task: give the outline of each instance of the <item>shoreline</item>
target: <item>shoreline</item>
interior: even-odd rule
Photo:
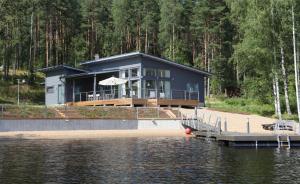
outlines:
[[[79,130],[57,131],[18,131],[4,132],[0,132],[0,140],[19,139],[35,140],[42,139],[52,140],[59,139],[91,139],[112,138],[116,138],[149,137],[190,137],[194,135],[186,135],[184,130],[170,130],[166,129],[164,130]]]

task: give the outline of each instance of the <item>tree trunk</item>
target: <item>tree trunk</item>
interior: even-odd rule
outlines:
[[[28,68],[30,72],[32,65],[32,41],[33,37],[32,39],[33,35],[33,11],[31,15],[31,19],[30,34],[30,38],[29,53],[29,63]]]
[[[275,78],[273,78],[273,91],[274,101],[275,115],[278,116],[278,105],[277,100],[276,85]]]
[[[282,119],[281,108],[280,101],[279,86],[278,77],[276,72],[275,77],[275,81],[276,91],[276,95],[277,101],[276,99],[277,102],[278,116],[280,120]]]
[[[237,58],[236,69],[236,79],[238,87],[240,83],[239,77],[240,73],[239,75],[239,61]]]
[[[204,36],[204,67],[206,70],[207,66],[207,35],[205,31]],[[207,96],[207,77],[205,77],[205,81],[204,88],[205,86],[204,92],[205,90],[205,96]]]
[[[53,56],[53,24],[51,19],[50,18],[49,29],[49,39],[48,37],[49,41],[49,53],[48,51],[49,55],[49,60],[52,64],[53,62],[53,58],[52,60]]]
[[[148,27],[146,27],[145,34],[145,52],[147,55],[148,51]]]
[[[209,59],[208,60],[208,72],[210,72],[211,68],[211,63],[212,60],[213,62],[214,56],[214,51],[212,47],[211,51],[211,61]],[[210,97],[210,79],[208,76],[207,81],[207,96]]]
[[[175,57],[175,26],[173,23],[172,28],[172,58],[174,61]]]
[[[285,100],[286,106],[286,110],[288,115],[291,115],[290,105],[289,102],[288,87],[288,80],[285,67],[285,61],[283,48],[281,46],[281,66],[283,78],[284,86]]]
[[[295,80],[296,93],[297,105],[298,121],[299,123],[300,119],[300,115],[299,98],[299,91],[298,86],[299,88],[298,84],[299,80],[298,73],[297,58],[296,49],[296,45],[295,28],[295,22],[294,13],[294,9],[292,6],[292,18],[293,26],[292,24],[293,40],[293,44],[294,60],[294,64]]]
[[[45,33],[45,64],[47,68],[49,65],[49,24],[48,19],[47,17],[46,23],[45,30],[46,28]]]

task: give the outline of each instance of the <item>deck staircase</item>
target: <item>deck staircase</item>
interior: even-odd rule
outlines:
[[[157,107],[157,99],[148,99],[147,104],[148,107]]]
[[[66,115],[57,108],[54,108],[54,109],[58,115],[59,117],[64,119],[67,118]]]
[[[161,111],[165,113],[168,117],[172,119],[176,119],[178,117],[169,109],[162,109]]]
[[[289,149],[291,148],[290,140],[290,136],[288,135],[277,135],[278,148],[282,148],[285,147]]]

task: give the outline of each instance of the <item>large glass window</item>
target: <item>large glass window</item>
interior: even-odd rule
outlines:
[[[132,80],[131,83],[131,87],[130,96],[133,98],[138,96],[138,82],[140,81],[136,80]]]
[[[144,85],[146,86],[144,86],[146,98],[156,98],[156,81],[154,80],[146,80]]]
[[[170,71],[169,70],[165,70],[159,69],[158,72],[158,76],[162,78],[170,78]]]
[[[198,83],[193,83],[195,84],[189,83],[187,83],[186,87],[187,91],[192,92],[194,92],[199,91],[199,87]]]
[[[170,98],[171,90],[170,81],[159,81],[159,97],[162,98]]]
[[[144,76],[156,76],[156,70],[154,69],[149,68],[145,68],[144,71]]]

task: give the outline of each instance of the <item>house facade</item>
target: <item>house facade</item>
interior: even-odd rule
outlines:
[[[179,64],[169,60],[138,52],[131,53],[102,58],[95,58],[95,60],[88,61],[81,63],[80,69],[67,66],[59,66],[40,69],[46,74],[45,85],[45,100],[46,105],[57,105],[64,104],[78,106],[112,105],[116,106],[120,105],[139,106],[160,106],[164,105],[171,106],[197,106],[205,103],[204,94],[204,81],[205,77],[209,77],[210,73],[187,66]],[[128,80],[125,84],[114,86],[101,86],[98,82],[113,76]]]

